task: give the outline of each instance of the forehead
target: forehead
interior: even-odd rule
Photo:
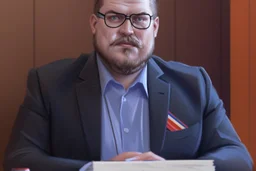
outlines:
[[[135,13],[146,12],[151,14],[152,12],[150,4],[151,0],[103,0],[103,6],[101,7],[101,11],[104,12],[110,11],[111,10],[122,13],[128,14]]]

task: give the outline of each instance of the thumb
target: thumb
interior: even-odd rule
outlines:
[[[137,156],[143,153],[137,152],[126,152],[121,154],[120,154],[117,156],[111,159],[111,161],[123,161],[129,158],[132,158]]]

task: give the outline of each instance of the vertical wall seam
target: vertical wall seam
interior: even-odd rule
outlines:
[[[35,7],[36,9],[35,4],[35,0],[33,0],[33,67],[35,67],[35,65],[36,61],[35,63],[36,57],[36,35],[35,30],[36,32],[35,27],[35,21],[36,23],[35,19],[36,21],[35,14],[36,16],[35,11],[36,10]]]
[[[174,49],[173,47],[174,53],[174,61],[177,61],[178,57],[177,56],[177,5],[176,0],[174,0],[174,28],[173,26],[174,30],[174,35],[173,33],[174,37]]]
[[[248,0],[248,10],[249,8],[248,13],[248,93],[249,97],[248,102],[249,100],[248,109],[248,120],[249,118],[248,125],[248,138],[249,146],[249,150],[251,150],[252,143],[251,142],[251,123],[250,125],[251,117],[251,109],[252,95],[250,95],[251,93],[250,94],[251,88],[251,61],[250,63],[251,59],[251,30],[252,32],[251,27],[251,0]]]
[[[220,38],[219,42],[220,40],[219,45],[219,58],[218,56],[220,64],[219,67],[220,65],[219,79],[220,81],[219,82],[220,86],[219,84],[220,89],[220,93],[223,97],[223,80],[222,76],[223,70],[223,51],[222,47],[223,49],[223,44],[222,40],[223,36],[223,14],[222,9],[223,11],[223,5],[222,0],[219,0],[220,6],[219,5],[220,9],[220,14],[219,18],[220,22],[220,28],[219,26],[220,32],[220,33],[219,37],[220,35],[219,39]]]

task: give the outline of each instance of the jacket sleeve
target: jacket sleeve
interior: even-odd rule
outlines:
[[[213,159],[216,167],[216,171],[253,171],[253,162],[251,157],[245,146],[241,141],[230,121],[226,115],[226,112],[223,106],[223,103],[218,96],[211,82],[209,77],[204,69],[200,68],[203,78],[205,84],[204,89],[206,96],[205,95],[206,102],[206,106],[204,110],[204,114],[203,133],[201,145],[199,152],[199,159]]]
[[[28,75],[26,95],[23,103],[20,108],[13,127],[10,139],[5,152],[4,161],[4,171],[11,171],[11,168],[30,168],[31,171],[66,171],[79,170],[88,161],[82,161],[70,159],[60,158],[51,156],[50,125],[50,118],[42,96],[41,89],[39,82],[39,78],[36,69],[32,69]]]

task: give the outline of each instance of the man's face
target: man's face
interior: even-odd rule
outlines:
[[[157,34],[159,25],[159,19],[157,18],[152,20],[149,28],[144,30],[138,29],[132,26],[129,20],[126,20],[120,27],[114,28],[110,28],[105,24],[104,19],[96,17],[95,15],[92,15],[90,21],[92,31],[94,39],[94,46],[96,50],[104,61],[108,68],[115,72],[120,74],[127,75],[134,73],[139,70],[145,65],[148,60],[154,49],[154,40]],[[103,5],[99,11],[100,13],[105,14],[111,11],[112,12],[120,13],[128,15],[134,14],[145,13],[152,15],[152,10],[150,4],[150,0],[104,0]]]

